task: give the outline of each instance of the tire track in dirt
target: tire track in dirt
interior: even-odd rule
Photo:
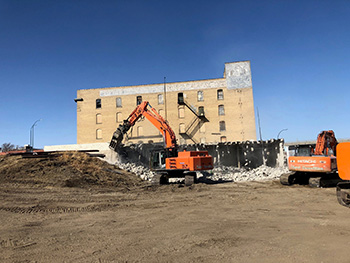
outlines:
[[[11,206],[13,207],[0,206],[0,211],[5,211],[15,213],[23,214],[44,213],[56,214],[59,213],[66,213],[87,212],[99,212],[114,208],[119,206],[119,204],[103,204],[99,205],[96,205],[84,207],[60,207],[48,208],[39,206],[29,207],[25,207]]]

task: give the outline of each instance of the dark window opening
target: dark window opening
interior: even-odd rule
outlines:
[[[217,99],[219,100],[223,100],[224,98],[223,90],[222,89],[218,89],[220,90],[217,90]]]
[[[220,131],[226,131],[226,128],[225,121],[220,121],[219,123],[219,127]]]
[[[201,105],[198,109],[198,115],[201,116],[205,116],[204,109],[203,105],[202,107]]]
[[[139,105],[142,103],[142,96],[137,96],[137,102],[136,100],[138,106]]]
[[[101,108],[102,107],[101,100],[102,99],[96,99],[96,109]]]
[[[183,105],[184,103],[184,97],[183,93],[178,93],[178,104]]]

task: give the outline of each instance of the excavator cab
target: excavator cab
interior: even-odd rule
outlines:
[[[166,157],[165,150],[154,150],[151,152],[150,163],[150,168],[153,169],[165,169],[165,161]]]

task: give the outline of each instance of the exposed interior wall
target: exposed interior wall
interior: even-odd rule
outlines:
[[[201,144],[183,145],[179,146],[179,151],[186,150],[190,151],[203,150],[207,150],[213,158],[214,166],[229,166],[238,167],[255,168],[264,165],[271,167],[282,167],[284,164],[284,140],[270,140],[268,141],[256,141],[236,142],[222,143],[207,145]],[[134,162],[140,162],[147,166],[148,166],[151,151],[157,148],[162,148],[162,144],[136,144],[134,145],[126,146],[122,147],[119,154],[122,159]]]
[[[284,143],[283,139],[276,140],[272,140],[266,141],[256,141],[234,142],[211,144],[206,145],[202,144],[180,145],[178,150],[181,151],[185,150],[190,151],[203,150],[207,150],[213,158],[214,166],[227,166],[238,167],[255,168],[264,164],[270,167],[280,167],[284,166],[285,155],[284,150]],[[164,147],[162,143],[144,144],[135,144],[121,147],[118,153],[116,153],[108,147],[109,143],[94,143],[92,144],[81,144],[65,145],[45,146],[43,150],[48,151],[89,150],[99,150],[99,152],[105,154],[105,160],[111,163],[116,163],[116,161],[140,163],[147,167],[149,166],[149,160],[152,150],[161,149]]]

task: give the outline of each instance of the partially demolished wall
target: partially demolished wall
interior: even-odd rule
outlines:
[[[179,151],[185,150],[190,151],[203,150],[207,150],[213,158],[214,166],[228,166],[242,168],[256,168],[262,165],[270,167],[280,167],[284,166],[284,150],[283,152],[284,142],[282,139],[276,140],[272,140],[266,141],[256,141],[234,142],[213,144],[207,145],[201,144],[183,145],[179,146]],[[125,157],[128,162],[142,163],[148,167],[150,157],[152,150],[164,147],[160,144],[134,144],[136,145],[125,146],[120,150],[119,154],[121,158]]]

